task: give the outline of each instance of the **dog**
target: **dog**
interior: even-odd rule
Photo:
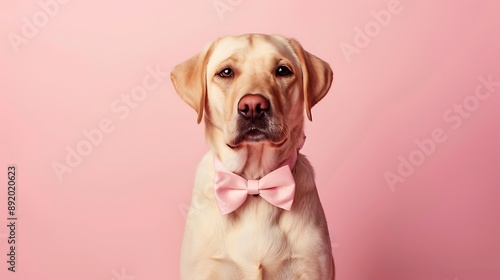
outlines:
[[[210,43],[199,53],[174,67],[171,72],[171,78],[177,94],[197,112],[198,124],[204,118],[206,139],[210,148],[199,164],[196,174],[191,204],[187,216],[181,254],[181,279],[188,280],[282,279],[329,280],[334,279],[335,272],[330,239],[326,219],[315,184],[313,169],[307,158],[298,152],[305,141],[304,128],[305,116],[312,121],[311,108],[321,100],[329,91],[333,78],[333,73],[328,63],[304,50],[297,40],[277,35],[246,34],[222,37]]]

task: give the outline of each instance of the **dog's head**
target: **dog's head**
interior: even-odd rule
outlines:
[[[175,89],[182,99],[198,112],[198,124],[205,115],[206,125],[221,132],[226,145],[233,150],[246,143],[266,142],[276,147],[281,146],[290,136],[291,131],[296,127],[302,128],[304,107],[308,118],[312,121],[311,108],[327,94],[333,78],[332,70],[327,63],[304,50],[296,40],[288,39],[278,35],[249,34],[233,37],[223,37],[207,45],[203,51],[175,67],[172,71],[171,76]]]

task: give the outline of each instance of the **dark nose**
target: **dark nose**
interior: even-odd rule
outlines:
[[[265,112],[269,110],[269,101],[263,96],[259,94],[248,94],[243,96],[238,103],[238,111],[244,118],[249,119],[257,119],[262,118]]]

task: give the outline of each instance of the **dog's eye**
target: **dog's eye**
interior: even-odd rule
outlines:
[[[279,76],[288,76],[292,74],[292,72],[288,67],[284,66],[279,66],[276,70],[276,75]]]
[[[228,68],[224,68],[223,70],[218,73],[219,76],[224,78],[231,77],[234,75],[234,71],[233,73],[232,69]]]

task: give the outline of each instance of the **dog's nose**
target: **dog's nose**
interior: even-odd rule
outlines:
[[[244,118],[249,119],[257,119],[262,117],[265,112],[269,110],[269,101],[263,96],[259,94],[247,94],[240,99],[238,103],[238,111]]]

